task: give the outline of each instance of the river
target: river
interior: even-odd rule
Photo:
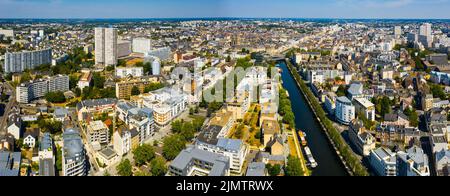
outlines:
[[[278,65],[282,70],[283,87],[288,91],[296,121],[296,128],[304,131],[307,136],[308,145],[311,149],[313,155],[319,166],[312,171],[312,176],[347,176],[348,174],[345,168],[327,138],[325,133],[321,130],[321,126],[317,121],[307,102],[298,88],[294,79],[288,69],[286,64],[280,62]]]

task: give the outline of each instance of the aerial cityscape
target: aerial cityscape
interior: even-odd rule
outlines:
[[[445,0],[418,1],[414,0],[345,0],[308,2],[287,0],[273,1],[199,0],[131,1],[30,1],[0,0],[0,176],[284,176],[450,176],[450,11],[450,2]]]

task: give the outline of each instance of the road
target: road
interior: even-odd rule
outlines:
[[[8,121],[8,117],[12,107],[15,105],[16,105],[16,93],[13,87],[7,82],[5,82],[4,85],[6,87],[11,91],[11,96],[9,97],[9,101],[5,108],[4,114],[3,117],[0,122],[0,134],[6,134]]]

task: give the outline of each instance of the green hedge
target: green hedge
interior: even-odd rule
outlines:
[[[304,82],[298,73],[294,71],[295,69],[290,62],[286,61],[288,68],[290,69],[292,74],[295,78],[300,88],[306,97],[310,100],[312,108],[316,113],[317,116],[321,121],[325,127],[330,137],[334,143],[336,147],[352,171],[356,176],[368,176],[369,174],[367,170],[361,163],[357,157],[354,154],[348,145],[341,136],[340,132],[336,130],[331,121],[327,116],[321,105],[316,98],[312,92]]]

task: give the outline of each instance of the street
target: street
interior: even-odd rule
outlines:
[[[8,117],[11,109],[16,103],[16,93],[14,89],[9,83],[5,82],[4,85],[6,87],[11,91],[11,95],[9,98],[9,100],[5,108],[3,116],[0,122],[0,134],[6,134],[8,121]]]

